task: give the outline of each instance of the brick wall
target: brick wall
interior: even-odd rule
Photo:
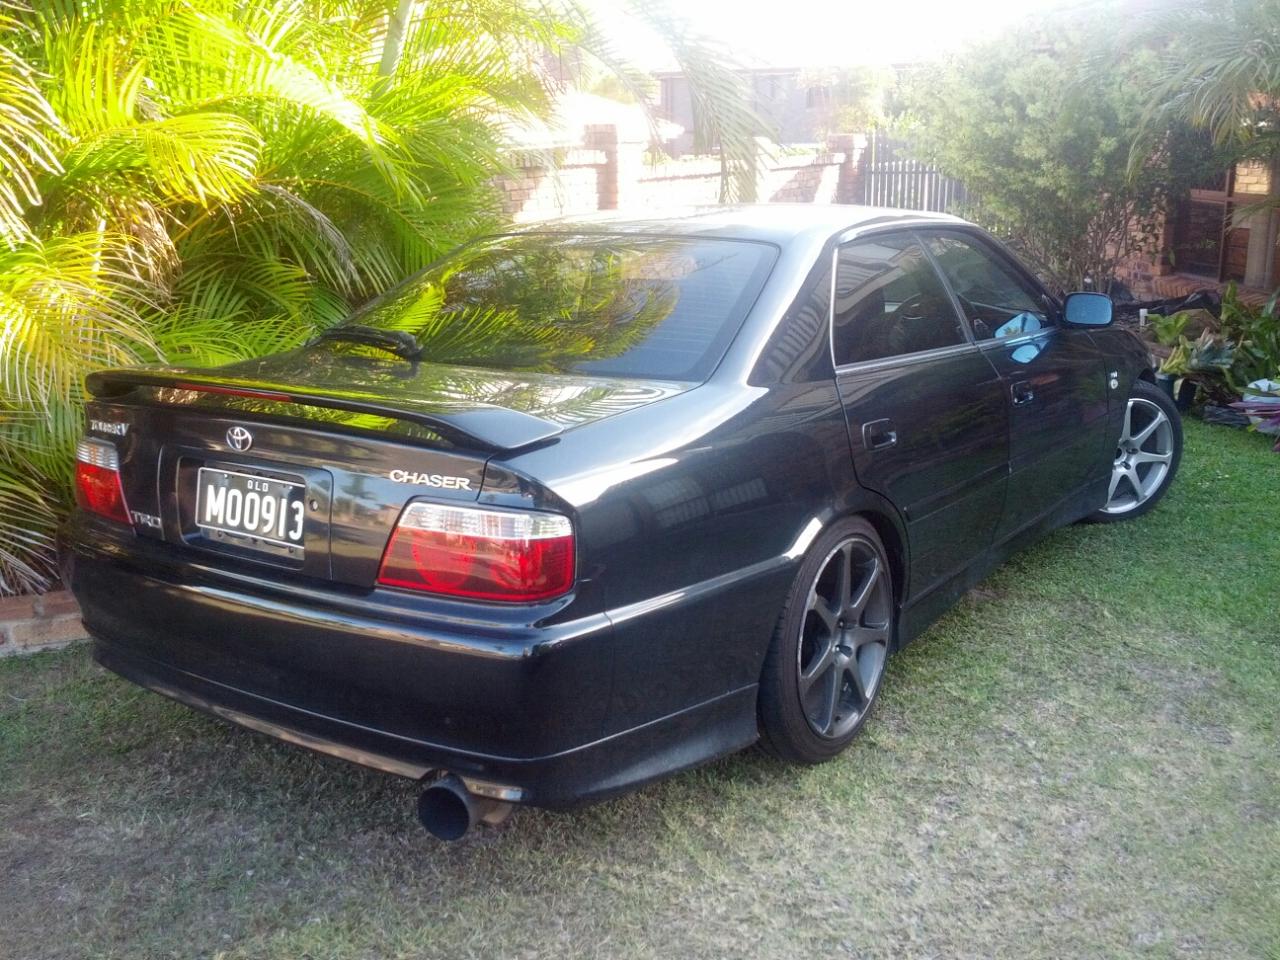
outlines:
[[[60,647],[87,637],[80,620],[79,608],[71,594],[65,591],[55,591],[42,596],[26,596],[0,599],[0,656],[28,653]]]
[[[582,148],[562,152],[553,159],[532,154],[519,158],[515,172],[498,180],[504,212],[518,222],[588,214],[603,210],[656,210],[664,208],[718,203],[720,195],[720,163],[717,157],[687,157],[654,161],[647,153],[647,143],[620,140],[615,126],[586,127]],[[860,140],[846,137],[847,144],[782,151],[761,146],[755,193],[760,202],[848,202],[857,193]]]
[[[575,212],[597,209],[602,186],[601,174],[605,164],[605,153],[595,150],[574,150],[556,157],[554,165],[546,158],[535,155],[523,155],[517,158],[515,173],[497,180],[504,212],[522,221],[552,218]]]
[[[1222,280],[1243,281],[1246,276],[1250,230],[1246,220],[1225,232],[1225,250],[1219,250],[1224,212],[1221,195],[1206,191],[1193,191],[1189,205],[1171,210],[1165,221],[1159,252],[1151,255],[1135,255],[1119,266],[1118,275],[1133,288],[1139,296],[1163,296],[1163,291],[1172,287],[1159,281],[1177,271],[1203,277],[1202,286],[1213,286],[1221,253]],[[1266,162],[1253,160],[1239,162],[1233,171],[1231,201],[1236,214],[1244,207],[1270,194],[1272,187],[1271,169]],[[1276,255],[1275,275],[1280,276],[1280,249]]]
[[[1270,192],[1270,172],[1268,164],[1264,161],[1254,160],[1238,163],[1235,170],[1234,189],[1234,194],[1241,194],[1265,196]]]

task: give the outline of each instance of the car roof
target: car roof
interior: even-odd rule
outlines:
[[[518,232],[638,233],[764,241],[786,246],[797,240],[822,242],[834,235],[852,228],[893,224],[906,225],[931,223],[963,224],[967,221],[945,214],[858,205],[790,203],[720,205],[682,208],[639,214],[613,211],[600,214],[543,221],[524,225]]]

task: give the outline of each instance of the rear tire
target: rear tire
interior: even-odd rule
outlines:
[[[1160,388],[1146,381],[1135,381],[1126,409],[1115,455],[1106,504],[1088,518],[1093,522],[1108,523],[1137,518],[1152,510],[1166,493],[1176,475],[1182,454],[1183,436],[1180,414],[1173,400]]]
[[[877,700],[894,632],[896,614],[891,571],[883,545],[872,524],[861,518],[848,518],[835,522],[813,545],[797,573],[766,656],[760,684],[758,706],[761,741],[765,750],[786,761],[814,764],[830,760],[843,751],[858,733]]]

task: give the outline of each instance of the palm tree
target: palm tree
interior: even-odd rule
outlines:
[[[1139,36],[1160,50],[1160,58],[1148,94],[1142,125],[1131,154],[1131,168],[1137,168],[1160,142],[1190,168],[1200,151],[1182,149],[1187,138],[1178,135],[1180,124],[1208,132],[1215,147],[1209,153],[1219,172],[1244,159],[1262,163],[1269,171],[1268,196],[1233,209],[1234,224],[1248,226],[1250,249],[1246,283],[1270,286],[1275,285],[1274,254],[1280,231],[1280,0],[1172,0],[1138,21]]]
[[[1182,121],[1209,131],[1217,144],[1248,147],[1254,156],[1272,156],[1280,149],[1280,0],[1173,0],[1152,6],[1135,24],[1125,42],[1139,39],[1160,48],[1161,54],[1148,89],[1144,133],[1160,136],[1173,122]]]
[[[73,444],[80,430],[83,374],[98,366],[160,359],[195,364],[222,362],[296,345],[460,241],[502,222],[490,181],[505,169],[504,128],[547,112],[551,92],[542,65],[547,51],[571,44],[643,91],[643,85],[577,4],[513,0],[403,2],[390,11],[383,0],[28,0],[0,1],[0,594],[43,588],[53,576],[52,531],[68,505]],[[674,50],[707,76],[704,114],[725,151],[725,183],[746,183],[746,144],[760,131],[718,53],[670,19]]]

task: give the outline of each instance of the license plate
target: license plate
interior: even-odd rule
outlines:
[[[305,484],[213,468],[201,467],[198,472],[196,524],[203,530],[247,538],[276,546],[302,548],[305,510]]]

